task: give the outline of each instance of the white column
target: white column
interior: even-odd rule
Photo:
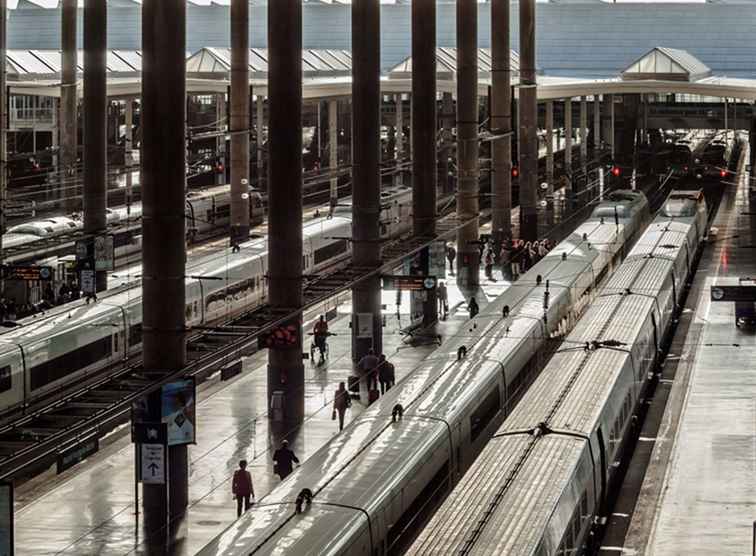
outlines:
[[[548,185],[548,194],[553,195],[554,166],[554,135],[553,131],[554,123],[554,102],[549,100],[546,104],[546,115],[545,119],[546,133],[546,181]]]
[[[264,97],[260,95],[256,95],[257,128],[256,130],[257,134],[257,162],[258,188],[259,190],[264,182],[263,170],[264,166],[264,136],[263,132],[264,126]]]
[[[595,150],[599,150],[602,146],[601,141],[601,102],[600,97],[597,93],[594,97],[594,140]]]
[[[580,163],[583,174],[585,174],[587,170],[587,134],[588,130],[587,117],[587,96],[581,96],[580,101],[579,126],[580,144]]]
[[[329,172],[333,176],[330,181],[330,196],[331,207],[336,205],[338,198],[338,178],[334,176],[338,166],[338,101],[334,99],[328,101],[328,119],[329,141]]]
[[[572,107],[572,98],[565,99],[564,114],[565,142],[564,148],[565,150],[565,169],[568,174],[572,175],[572,149],[573,145]]]
[[[396,141],[396,159],[400,165],[401,163],[404,156],[404,139],[403,116],[403,105],[402,94],[398,94],[396,97],[396,131],[395,135]],[[395,175],[395,185],[401,185],[402,183],[403,170],[398,170]]]

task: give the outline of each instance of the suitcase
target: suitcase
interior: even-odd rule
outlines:
[[[379,399],[379,390],[375,389],[371,390],[369,390],[369,394],[368,403],[371,404]]]

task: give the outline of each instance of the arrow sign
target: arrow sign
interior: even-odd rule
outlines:
[[[141,481],[145,484],[165,484],[165,446],[161,444],[141,444]]]

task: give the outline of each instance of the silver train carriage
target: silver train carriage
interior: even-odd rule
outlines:
[[[142,267],[138,265],[109,279],[109,285],[122,285],[100,296],[100,301],[91,305],[76,301],[19,321],[16,327],[7,329],[0,336],[0,414],[7,413],[55,391],[66,384],[113,365],[139,350],[141,345],[141,289],[138,278]],[[241,251],[233,254],[229,248],[208,256],[187,267],[186,294],[186,314],[187,326],[199,325],[234,316],[264,303],[267,295],[266,275],[268,266],[267,240],[257,238],[241,244]],[[305,274],[312,274],[349,257],[352,245],[346,238],[351,237],[351,216],[345,214],[327,218],[318,218],[303,224],[303,261]],[[387,219],[407,207],[412,192],[407,187],[388,190],[383,208]],[[396,233],[407,228],[410,220],[403,218],[399,221],[404,227],[393,228]]]
[[[407,554],[497,554],[538,556],[578,554],[586,549],[594,523],[607,514],[607,495],[617,470],[634,412],[644,392],[662,342],[669,329],[706,226],[706,204],[700,191],[673,191],[662,210],[577,325],[472,466],[410,548]]]
[[[595,280],[621,256],[629,238],[636,237],[648,219],[648,206],[642,194],[622,191],[595,210],[611,209],[611,221],[600,215],[590,218],[456,334],[324,447],[201,552],[204,556],[247,554],[383,554],[400,552],[412,536],[407,534],[422,522],[436,502],[459,480],[524,389],[532,358],[551,336],[557,335],[595,286]],[[306,499],[305,491],[312,495],[312,501],[297,513],[297,498]],[[621,207],[615,214],[613,203]]]

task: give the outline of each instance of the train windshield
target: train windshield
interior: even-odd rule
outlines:
[[[695,201],[690,199],[670,198],[665,204],[662,210],[663,215],[669,217],[686,217],[695,216],[697,208]]]

